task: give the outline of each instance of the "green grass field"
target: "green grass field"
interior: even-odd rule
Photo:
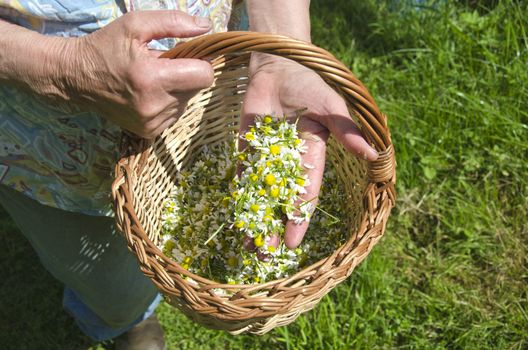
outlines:
[[[324,298],[316,308],[293,323],[263,336],[235,336],[202,328],[165,304],[158,311],[171,349],[364,349],[368,348],[451,349],[528,349],[528,226],[526,222],[528,203],[528,4],[524,1],[422,2],[420,6],[403,5],[409,2],[365,0],[312,0],[314,42],[334,53],[364,82],[389,118],[398,161],[398,201],[390,219],[385,236],[362,265],[346,281]],[[42,269],[25,239],[18,233],[5,214],[0,213],[0,347],[18,349],[86,349],[90,347],[108,349],[112,346],[91,343],[76,328],[61,308],[61,286]],[[488,3],[479,7],[473,3]]]

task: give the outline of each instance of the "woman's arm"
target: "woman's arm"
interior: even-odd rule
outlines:
[[[250,26],[250,30],[254,31],[285,35],[302,41],[311,42],[310,31],[310,21],[309,12],[310,0],[268,0],[264,1],[260,0],[247,0],[247,6]]]
[[[64,38],[46,36],[19,26],[0,20],[0,64],[0,83],[18,86],[41,96],[56,99],[68,100],[70,98],[60,86],[60,75],[67,75],[72,66],[64,58],[68,56],[68,46]]]

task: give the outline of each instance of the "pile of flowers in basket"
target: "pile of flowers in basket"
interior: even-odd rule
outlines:
[[[238,152],[236,140],[209,147],[205,147],[190,168],[182,171],[178,175],[176,188],[165,203],[163,217],[163,250],[184,268],[195,274],[223,283],[238,284],[260,283],[288,276],[305,266],[331,254],[340,245],[346,241],[346,233],[341,222],[332,213],[342,212],[345,202],[344,194],[338,188],[334,174],[327,165],[318,204],[313,200],[303,200],[299,197],[307,192],[305,188],[309,183],[305,170],[314,166],[302,162],[301,155],[307,151],[304,140],[299,137],[296,123],[289,122],[286,118],[266,115],[256,117],[254,124],[241,138],[247,142],[247,148]],[[301,245],[295,249],[288,249],[283,241],[287,219],[297,224],[310,220],[309,229]]]

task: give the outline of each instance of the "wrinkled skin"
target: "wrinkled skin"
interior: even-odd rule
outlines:
[[[154,39],[169,37],[191,37],[203,34],[211,30],[210,20],[191,16],[179,11],[139,11],[128,13],[101,29],[80,38],[70,38],[46,36],[0,21],[0,27],[13,41],[12,45],[23,44],[31,54],[18,54],[0,56],[0,82],[4,76],[6,83],[18,85],[40,96],[50,99],[55,103],[68,103],[88,111],[93,111],[123,128],[145,138],[153,138],[175,122],[182,114],[190,98],[203,88],[210,86],[213,80],[213,69],[207,61],[196,59],[158,59],[160,53],[147,48],[147,43]]]

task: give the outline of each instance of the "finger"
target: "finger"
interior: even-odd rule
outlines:
[[[306,170],[306,174],[310,182],[305,187],[307,193],[300,195],[301,200],[297,201],[296,206],[307,201],[311,204],[305,204],[315,207],[321,186],[325,163],[326,144],[329,134],[327,130],[313,134],[303,133],[303,138],[307,147],[307,152],[302,155],[302,163]],[[285,245],[291,249],[296,248],[301,242],[309,226],[309,222],[305,221],[297,225],[294,221],[290,220],[286,222],[285,239]],[[306,130],[302,123],[314,123],[308,119],[301,118],[299,128]]]
[[[276,249],[279,245],[280,240],[278,235],[274,234],[268,238],[267,242],[268,246],[272,246]],[[257,258],[262,261],[269,261],[271,255],[267,252],[262,250],[258,250],[257,253]]]
[[[326,98],[325,105],[332,107],[327,107],[327,115],[323,118],[321,118],[321,122],[327,127],[340,143],[344,146],[346,150],[366,160],[373,161],[378,158],[378,153],[366,141],[350,116],[346,105],[343,99],[336,92],[332,90]]]
[[[253,252],[257,250],[257,248],[252,237],[246,235],[243,239],[243,247],[247,250],[251,252]],[[279,236],[275,234],[272,234],[268,239],[267,244],[276,248],[279,246],[280,240]]]
[[[257,86],[254,82],[250,82],[246,94],[242,108],[242,117],[240,121],[240,135],[244,135],[252,124],[257,115],[269,114],[282,115],[282,107],[278,98],[278,93],[271,88],[275,85],[270,82],[266,81],[266,79],[261,79]],[[247,145],[246,141],[242,139],[239,139],[238,149],[243,150]]]
[[[180,38],[191,37],[203,34],[207,32],[211,29],[211,22],[208,18],[191,16],[180,11],[174,10],[150,10],[146,11],[132,11],[121,17],[125,24],[125,28],[134,37],[143,43],[156,39],[171,37],[176,37]]]
[[[181,116],[185,111],[188,102],[192,95],[188,94],[183,94],[177,99],[171,98],[170,103],[165,107],[163,111],[158,114],[154,117],[150,118],[140,125],[140,131],[137,135],[148,139],[152,139],[158,136],[166,129],[173,125]]]
[[[264,114],[273,114],[280,115],[282,112],[282,108],[276,96],[278,95],[272,93],[269,88],[253,85],[250,83],[245,96],[241,114],[239,133],[240,135],[244,135],[249,129],[250,125],[252,125],[256,116]],[[279,244],[279,237],[276,235],[272,235],[269,239],[268,244],[277,248]],[[247,250],[252,251],[256,249],[251,238],[251,242],[247,241],[244,241],[244,246]],[[238,144],[238,150],[244,150],[247,146],[247,142],[243,139],[239,137]],[[258,251],[258,259],[265,261],[269,258],[266,254]],[[242,168],[239,164],[237,167],[237,174],[240,176]]]
[[[243,242],[243,247],[249,251],[254,252],[256,251],[257,255],[257,258],[262,261],[269,261],[270,255],[269,253],[261,249],[257,249],[254,244],[252,238],[250,238],[252,243],[246,244],[246,241]],[[278,235],[274,234],[267,239],[267,242],[268,246],[273,246],[274,248],[278,248],[280,241],[280,239]]]
[[[200,90],[211,86],[214,79],[214,72],[211,64],[203,60],[197,59],[171,59],[157,58],[152,68],[152,72],[157,78],[157,80],[164,90],[173,93],[187,92],[191,91],[195,93]]]
[[[243,239],[243,246],[247,251],[252,252],[256,251],[257,248],[255,244],[254,243],[254,239],[251,237],[246,235]]]
[[[271,235],[267,243],[268,243],[269,246],[273,246],[273,247],[277,248],[280,242],[279,236],[275,234],[274,234],[272,235]]]
[[[163,121],[151,134],[149,138],[154,138],[160,135],[168,128],[175,124],[178,119],[178,117],[172,117]]]
[[[156,58],[160,57],[162,54],[166,52],[166,51],[157,50],[153,49],[148,49],[148,52],[149,56]]]
[[[282,112],[282,108],[276,96],[271,93],[270,89],[263,88],[250,83],[250,86],[248,87],[242,108],[239,131],[239,135],[245,135],[245,134],[253,124],[256,116],[266,114],[273,114],[280,115]],[[238,143],[237,147],[239,151],[243,151],[247,146],[247,141],[242,138],[238,138]],[[242,168],[239,163],[237,166],[237,174],[240,176],[242,172]]]

